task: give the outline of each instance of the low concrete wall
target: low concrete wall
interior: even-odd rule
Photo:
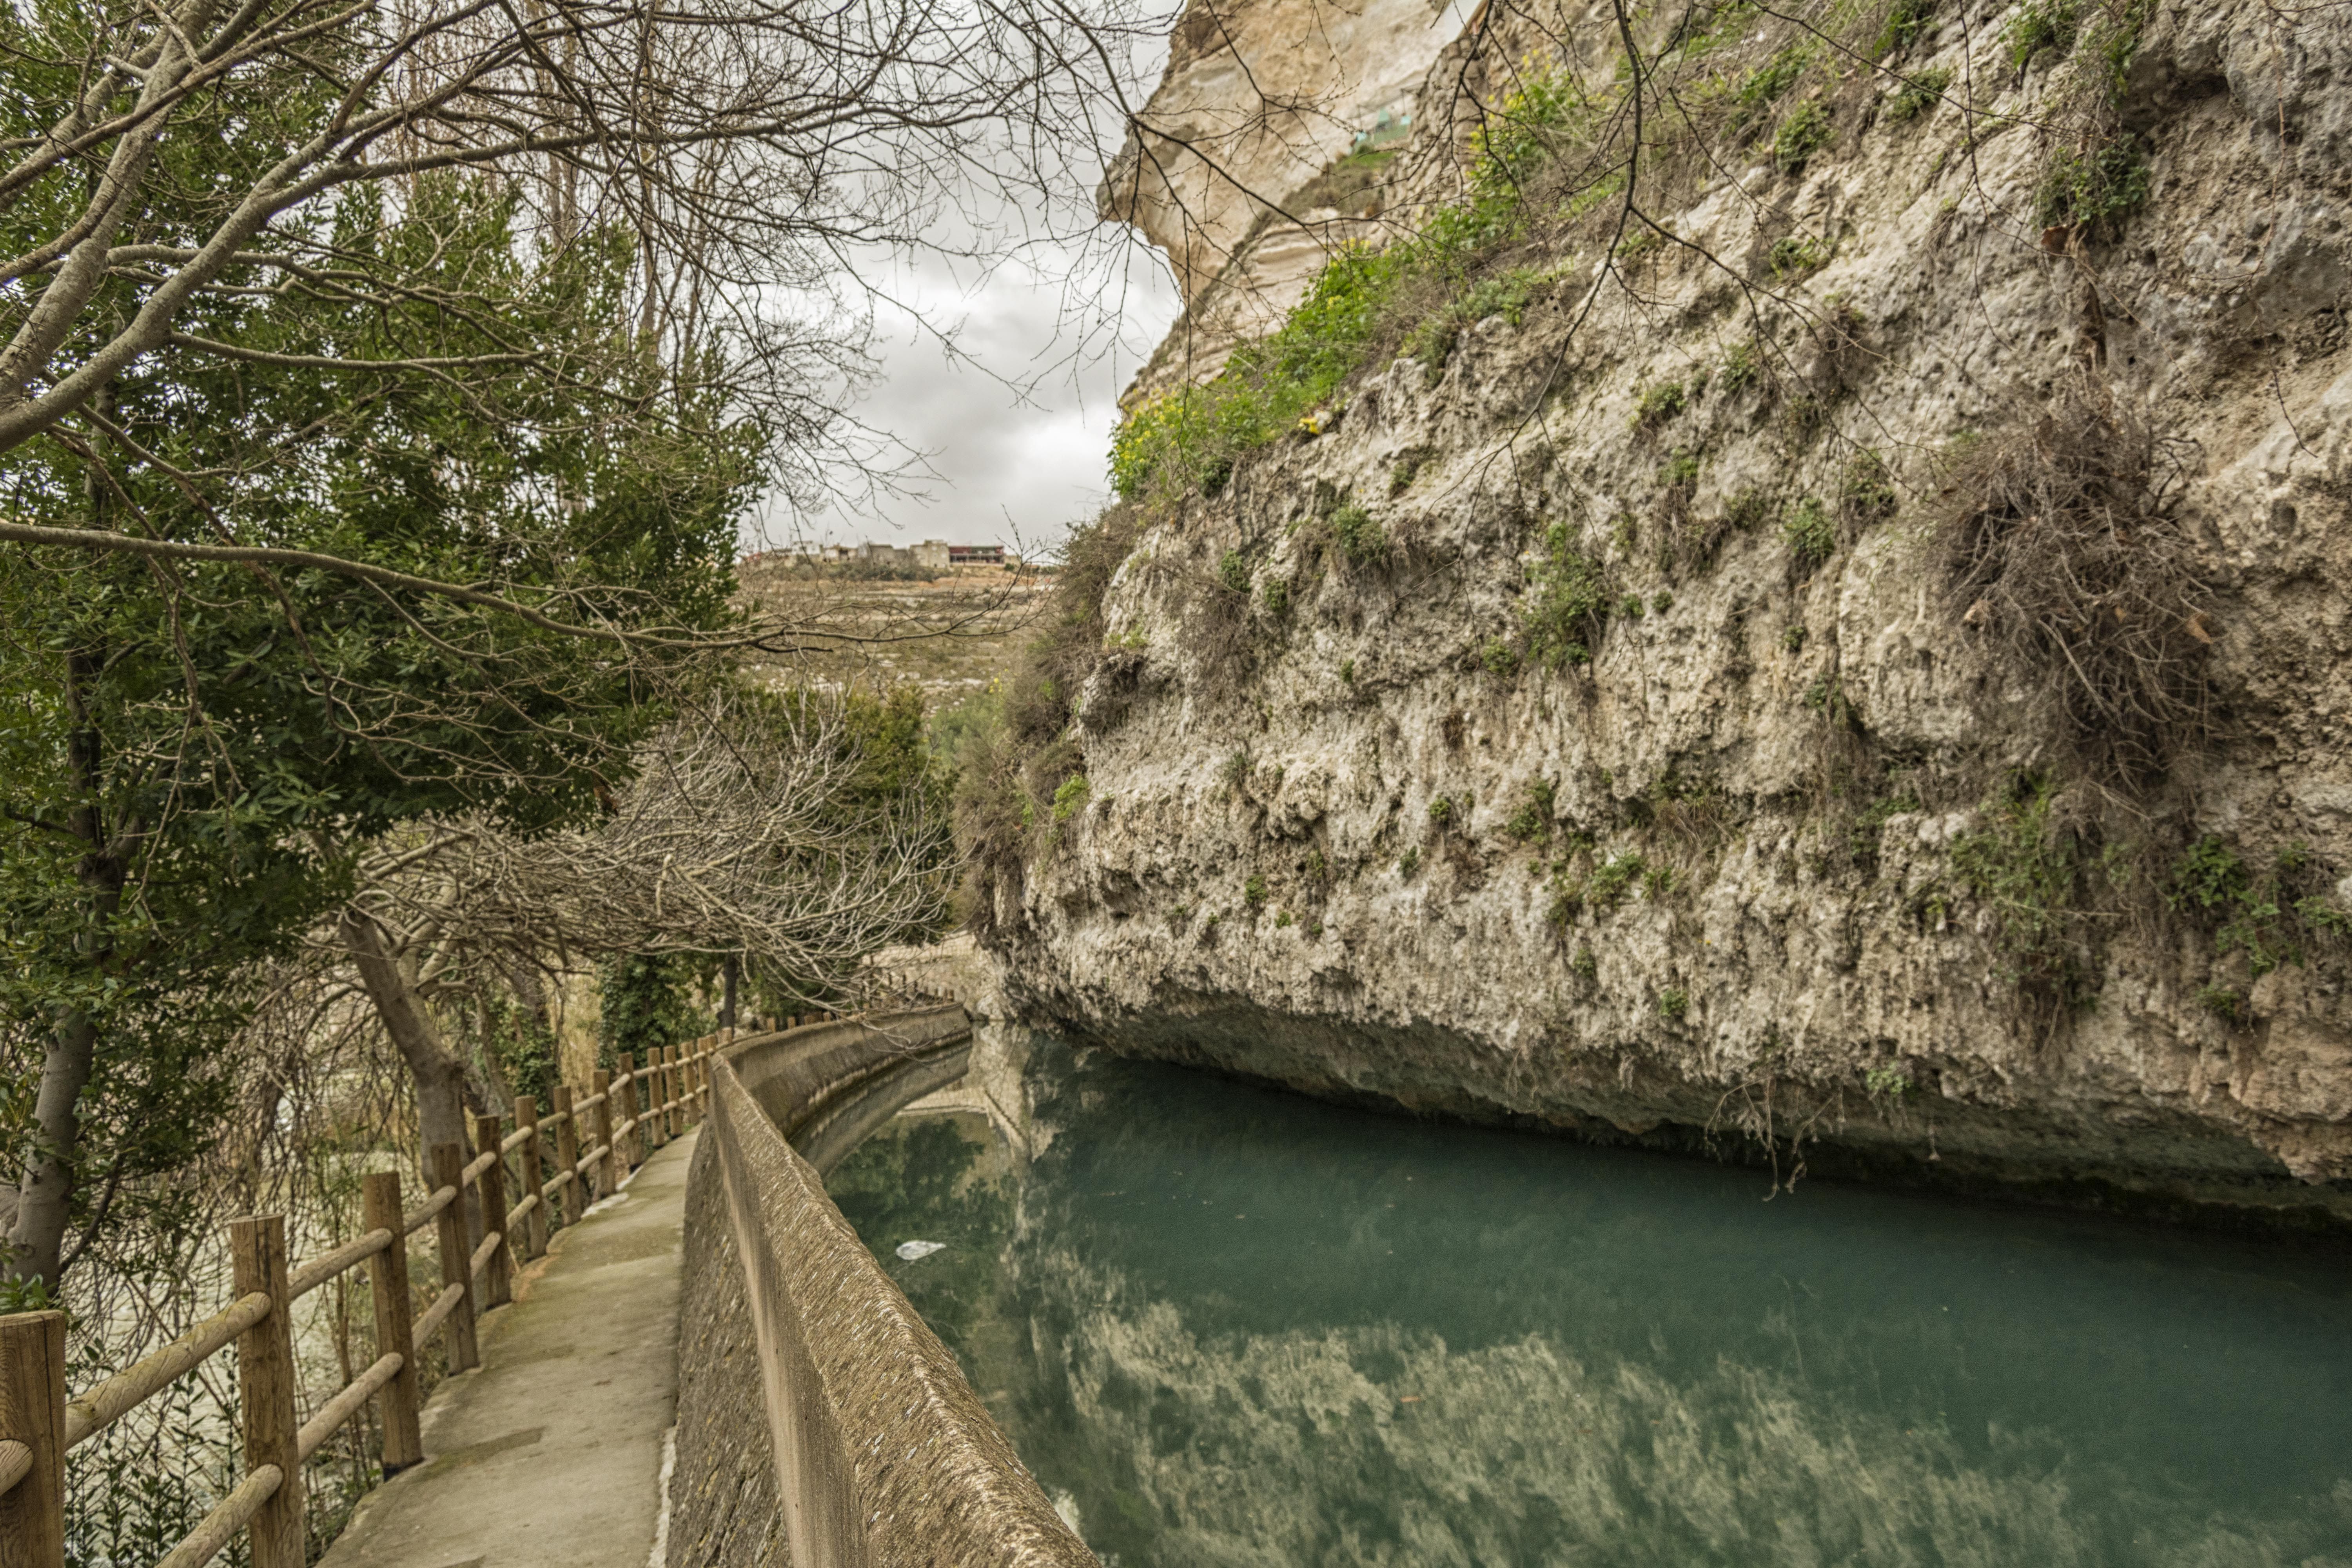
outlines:
[[[1053,1510],[946,1351],[880,1268],[824,1193],[819,1171],[793,1145],[804,1141],[817,1158],[835,1158],[889,1110],[953,1076],[969,1047],[969,1021],[958,1005],[868,1021],[852,1020],[746,1040],[714,1068],[710,1113],[689,1186],[677,1468],[672,1479],[671,1568],[996,1563],[1080,1568],[1096,1561]]]
[[[669,1487],[668,1568],[784,1568],[789,1562],[782,1542],[774,1464],[742,1268],[717,1165],[717,1140],[706,1135],[698,1143],[690,1171],[685,1224],[675,1463]]]

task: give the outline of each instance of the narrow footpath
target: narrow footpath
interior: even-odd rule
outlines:
[[[425,1460],[371,1493],[320,1564],[324,1568],[647,1568],[659,1524],[665,1444],[675,1419],[684,1204],[693,1132],[655,1152],[614,1199],[555,1237],[547,1256],[518,1277],[515,1302],[482,1320],[480,1368],[443,1381],[422,1411]]]

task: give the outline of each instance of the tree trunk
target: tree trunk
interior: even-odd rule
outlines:
[[[430,1178],[430,1151],[438,1144],[454,1142],[471,1158],[464,1091],[465,1064],[446,1046],[403,961],[394,952],[382,924],[364,912],[347,910],[341,923],[341,934],[378,1016],[410,1071],[415,1088],[420,1133],[420,1170]],[[466,1205],[471,1234],[479,1241],[479,1221],[469,1192]]]
[[[53,1301],[60,1295],[60,1261],[69,1216],[79,1140],[78,1100],[93,1072],[100,1024],[84,1007],[64,1009],[52,1028],[35,1104],[35,1147],[30,1152],[9,1233],[8,1276],[17,1281],[41,1280]],[[77,942],[79,955],[95,973],[104,973],[114,959],[113,923],[120,911],[125,879],[124,864],[104,807],[104,745],[92,704],[104,661],[95,650],[78,649],[67,654],[63,693],[68,717],[65,760],[77,799],[66,814],[69,830],[83,845],[76,872],[86,896],[87,931]]]
[[[52,1030],[37,1090],[35,1115],[37,1142],[20,1192],[9,1239],[12,1249],[9,1274],[19,1281],[42,1280],[52,1300],[58,1299],[60,1258],[68,1220],[78,1136],[77,1102],[91,1074],[99,1031],[84,1011],[67,1011]]]

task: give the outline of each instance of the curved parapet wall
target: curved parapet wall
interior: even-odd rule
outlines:
[[[1094,1565],[1095,1558],[1055,1513],[940,1343],[879,1267],[824,1193],[821,1171],[898,1106],[957,1075],[969,1050],[970,1021],[953,1005],[913,1014],[824,1025],[744,1041],[714,1068],[709,1122],[690,1175],[678,1442],[668,1561],[677,1568],[790,1562],[796,1568],[931,1564]]]

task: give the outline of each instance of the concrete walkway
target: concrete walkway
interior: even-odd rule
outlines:
[[[610,1205],[557,1236],[547,1256],[519,1278],[515,1303],[488,1315],[480,1330],[481,1368],[442,1382],[422,1412],[425,1460],[370,1494],[320,1565],[331,1568],[646,1568],[657,1531],[666,1439],[675,1419],[684,1201],[693,1133],[656,1152]]]

